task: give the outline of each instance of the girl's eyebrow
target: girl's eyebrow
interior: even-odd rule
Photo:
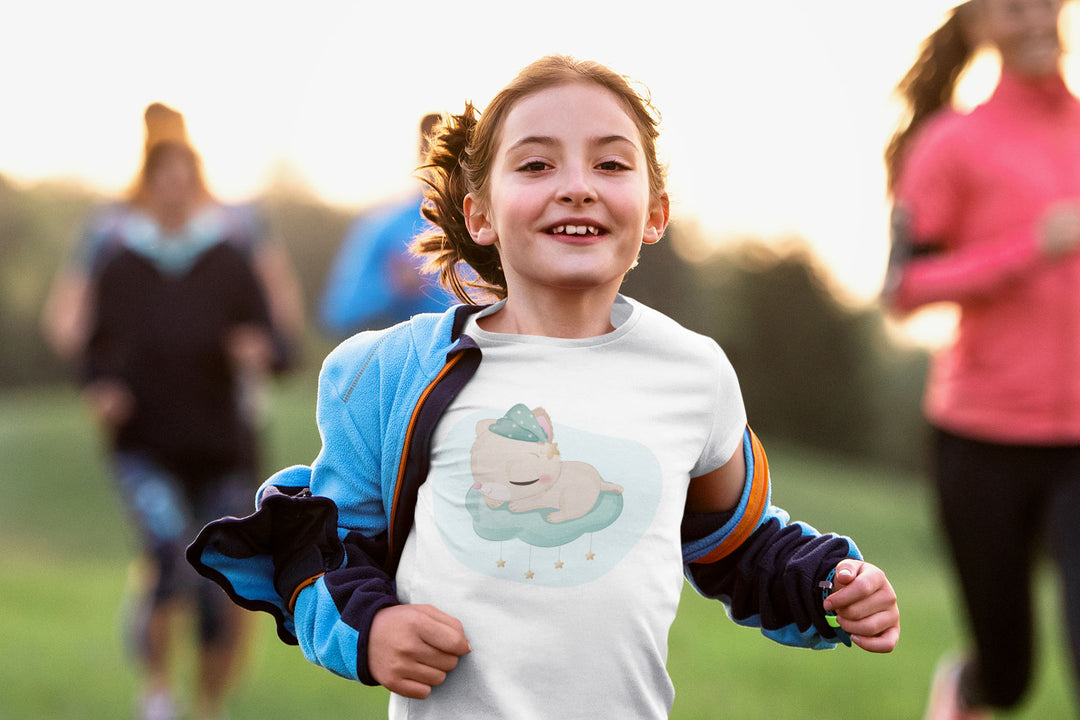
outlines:
[[[559,143],[554,137],[546,136],[527,136],[518,140],[506,149],[512,151],[521,147],[531,145],[554,146]]]
[[[632,146],[636,149],[638,148],[638,144],[628,137],[621,135],[611,135],[595,139],[592,143],[599,147],[615,144],[627,144]]]
[[[552,136],[526,136],[513,143],[507,150],[512,151],[520,147],[529,145],[556,146],[561,142]],[[635,142],[625,136],[616,134],[607,136],[599,137],[591,141],[590,144],[598,146],[603,146],[620,143],[625,143],[637,147]]]

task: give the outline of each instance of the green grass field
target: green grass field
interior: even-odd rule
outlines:
[[[786,446],[766,438],[774,481],[774,502],[821,530],[837,530],[854,537],[867,557],[887,570],[900,598],[903,632],[898,650],[880,657],[852,649],[816,652],[778,647],[755,631],[738,628],[727,619],[721,607],[687,591],[670,638],[670,670],[678,692],[672,717],[678,720],[816,718],[913,720],[921,717],[928,680],[939,657],[961,645],[960,618],[923,487],[918,478]],[[99,438],[73,391],[62,389],[0,394],[0,649],[0,720],[128,718],[137,681],[125,654],[120,609],[128,564],[133,554],[132,537],[106,471]],[[278,643],[268,616],[259,617],[247,667],[230,714],[233,720],[316,718],[384,718],[386,692],[339,679],[305,662],[297,649]],[[1057,614],[1056,584],[1050,572],[1039,576],[1042,613],[1039,675],[1023,710],[998,717],[1046,720],[1075,717]],[[276,389],[267,439],[268,468],[312,460],[318,448],[311,377],[299,377]],[[190,646],[179,649],[181,665],[191,656]]]

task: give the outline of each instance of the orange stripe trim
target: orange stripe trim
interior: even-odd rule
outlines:
[[[396,482],[390,521],[388,529],[388,546],[392,552],[394,545],[394,530],[399,498],[402,487],[409,452],[415,428],[420,411],[433,390],[462,358],[465,353],[458,353],[452,356],[436,377],[425,389],[419,398],[410,418],[399,462],[399,467]]]
[[[699,563],[710,563],[715,562],[730,554],[751,536],[765,511],[768,497],[769,477],[768,462],[762,445],[754,433],[750,430],[752,453],[754,464],[754,473],[751,479],[751,488],[747,506],[735,528],[731,532],[716,548],[694,562]]]
[[[307,587],[313,584],[326,573],[321,572],[305,580],[296,587],[291,596],[288,603],[288,612],[294,612],[296,602],[301,591]]]

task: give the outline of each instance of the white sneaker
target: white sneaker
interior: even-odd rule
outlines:
[[[959,694],[960,675],[963,664],[960,660],[953,658],[946,658],[939,663],[935,671],[929,700],[923,720],[992,720],[991,712],[984,710],[973,710],[962,707]]]
[[[179,710],[171,695],[166,692],[160,691],[147,694],[142,699],[139,714],[139,720],[176,720],[179,716]]]

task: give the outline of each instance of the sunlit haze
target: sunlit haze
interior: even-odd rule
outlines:
[[[593,2],[554,0],[528,7],[499,1],[361,3],[323,0],[295,3],[206,0],[170,4],[142,0],[34,1],[8,6],[0,23],[0,99],[0,173],[16,180],[73,179],[113,194],[127,187],[138,165],[142,140],[142,110],[150,101],[166,102],[184,113],[214,190],[227,201],[253,197],[276,177],[309,189],[329,203],[358,208],[404,191],[415,161],[417,121],[428,110],[460,110],[467,98],[482,106],[525,63],[554,51],[601,61],[647,85],[663,117],[662,150],[669,165],[674,220],[694,220],[710,238],[756,237],[771,240],[795,235],[807,239],[839,285],[855,300],[872,300],[881,283],[888,243],[882,150],[900,112],[891,91],[914,58],[919,41],[939,23],[952,2],[937,0],[882,2],[859,0],[700,3],[696,0]],[[970,91],[975,99],[993,84],[993,68]]]

